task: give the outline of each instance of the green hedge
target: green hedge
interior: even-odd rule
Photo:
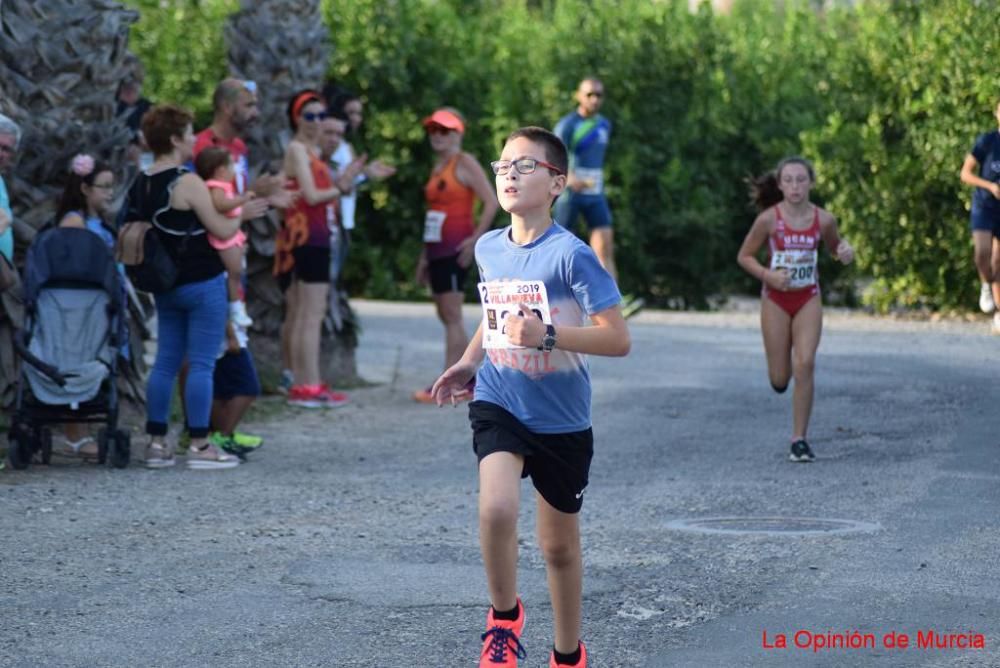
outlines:
[[[347,278],[354,294],[403,299],[424,294],[411,281],[423,215],[422,187],[433,159],[418,121],[435,106],[459,107],[470,120],[464,146],[486,166],[512,128],[533,123],[549,127],[572,108],[571,92],[584,73],[603,78],[607,91],[604,113],[615,123],[607,166],[607,187],[615,221],[622,288],[643,293],[660,305],[702,307],[713,294],[757,290],[756,284],[736,268],[735,251],[752,220],[744,179],[769,168],[785,155],[802,154],[814,160],[820,176],[815,195],[840,219],[844,234],[857,245],[859,263],[846,271],[828,261],[820,268],[827,286],[850,299],[857,278],[875,279],[863,298],[881,310],[898,304],[965,308],[974,303],[976,282],[966,221],[970,191],[959,183],[958,170],[976,135],[996,126],[991,111],[1000,92],[995,69],[1000,57],[998,2],[874,0],[817,12],[812,1],[738,0],[730,15],[714,15],[706,5],[692,14],[686,0],[503,1],[421,0],[323,0],[334,46],[330,76],[361,94],[368,105],[360,147],[399,166],[399,174],[360,199],[359,226]],[[187,0],[170,6],[200,6],[206,14],[196,40],[154,19],[135,29],[150,73],[163,73],[155,93],[203,109],[223,66],[220,21],[236,2]],[[178,55],[160,46],[183,38],[188,50]],[[167,57],[189,59],[181,77]],[[136,0],[135,4],[161,7],[154,0]]]

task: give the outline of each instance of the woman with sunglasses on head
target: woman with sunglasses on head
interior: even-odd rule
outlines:
[[[815,173],[810,163],[803,158],[791,157],[782,160],[774,170],[753,181],[751,195],[759,213],[738,252],[737,263],[752,276],[762,282],[761,325],[770,382],[775,392],[783,393],[793,377],[795,381],[793,396],[793,426],[789,459],[794,462],[806,463],[814,460],[814,454],[805,438],[813,404],[815,359],[822,328],[822,309],[817,270],[819,244],[822,239],[838,261],[848,265],[854,258],[854,249],[839,234],[836,219],[828,212],[811,203],[809,196],[815,180]],[[762,265],[755,256],[766,242],[769,250],[768,266]]]
[[[465,279],[473,261],[476,241],[490,228],[499,207],[494,189],[484,170],[474,156],[461,150],[466,123],[458,111],[449,107],[442,107],[423,120],[431,147],[435,154],[435,163],[425,189],[426,210],[423,234],[424,247],[417,264],[416,277],[418,283],[430,286],[438,317],[445,328],[445,351],[444,368],[448,369],[462,356],[469,341],[462,319]],[[429,387],[413,393],[414,400],[424,403],[434,403]],[[478,222],[474,224],[474,206],[477,198],[482,204]]]
[[[354,179],[364,166],[365,156],[359,157],[334,179],[320,156],[319,142],[322,122],[328,117],[321,93],[305,89],[294,96],[288,104],[287,115],[294,135],[285,152],[283,170],[288,179],[287,187],[300,195],[285,212],[284,221],[276,242],[274,272],[286,294],[285,320],[282,326],[282,347],[295,380],[288,394],[288,404],[309,408],[342,406],[349,400],[345,394],[332,391],[321,379],[319,367],[321,328],[329,293],[330,234],[336,223],[338,197],[351,189]]]

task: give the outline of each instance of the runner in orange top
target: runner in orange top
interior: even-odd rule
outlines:
[[[475,243],[491,226],[499,206],[495,192],[484,170],[474,156],[461,150],[466,122],[455,109],[444,106],[422,121],[436,157],[435,165],[424,190],[427,206],[423,231],[424,248],[418,261],[416,276],[418,282],[430,286],[438,316],[445,328],[445,370],[457,362],[467,348],[468,338],[462,319],[465,279],[474,258]],[[414,399],[426,403],[435,402],[427,387],[414,393]],[[474,205],[477,198],[482,202],[478,223],[474,224]]]
[[[822,309],[817,270],[819,239],[823,239],[835,258],[846,265],[854,258],[854,248],[839,236],[836,219],[828,212],[811,203],[809,197],[816,176],[812,167],[804,158],[792,157],[781,161],[775,170],[754,181],[752,195],[760,212],[743,242],[736,259],[742,268],[763,283],[761,306],[761,324],[770,383],[777,393],[784,392],[793,376],[795,381],[793,397],[793,429],[789,459],[794,462],[812,462],[815,456],[805,438],[813,404],[815,359],[822,327]],[[765,243],[769,244],[768,266],[762,265],[755,256]]]
[[[347,403],[347,395],[331,390],[322,380],[319,368],[319,351],[322,320],[326,311],[329,287],[330,229],[336,224],[337,198],[353,186],[354,179],[364,166],[365,156],[359,157],[334,180],[325,164],[319,158],[319,142],[321,123],[327,117],[325,104],[317,91],[305,90],[294,96],[289,103],[288,116],[294,135],[286,150],[283,167],[290,188],[301,194],[286,212],[283,226],[276,242],[274,273],[285,290],[286,310],[281,332],[283,353],[290,361],[294,379],[288,395],[288,404],[303,407],[334,407]]]

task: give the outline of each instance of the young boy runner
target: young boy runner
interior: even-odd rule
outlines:
[[[538,537],[546,565],[554,618],[555,642],[548,666],[587,667],[586,650],[580,639],[582,608],[582,562],[578,515],[587,483],[593,449],[590,376],[585,354],[624,356],[630,351],[630,335],[619,308],[621,298],[615,283],[589,247],[551,219],[550,206],[566,185],[567,155],[563,143],[544,128],[528,127],[512,132],[493,168],[500,205],[511,215],[511,226],[485,233],[476,244],[484,319],[461,359],[443,373],[431,389],[439,406],[449,399],[453,405],[464,396],[466,384],[476,375],[475,395],[470,410],[474,449],[479,459],[480,490],[479,505],[480,539],[491,601],[479,664],[481,668],[515,667],[527,655],[520,642],[525,620],[524,608],[517,594],[517,525],[521,478],[530,476],[536,490]],[[588,316],[594,326],[584,326]]]

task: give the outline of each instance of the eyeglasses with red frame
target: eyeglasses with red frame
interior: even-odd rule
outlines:
[[[508,174],[512,166],[518,173],[526,175],[531,174],[540,166],[550,169],[559,175],[565,174],[562,170],[550,163],[532,158],[528,157],[523,157],[515,160],[499,160],[491,162],[490,165],[495,175],[500,176]]]

